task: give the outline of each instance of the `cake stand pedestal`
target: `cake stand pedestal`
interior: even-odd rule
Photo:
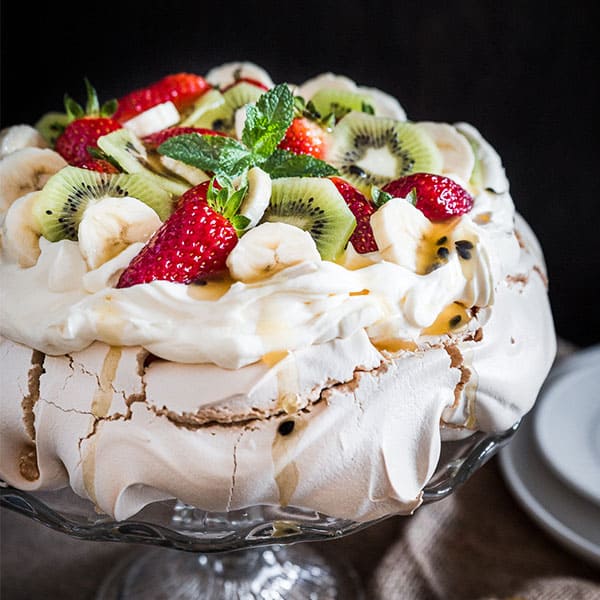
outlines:
[[[115,567],[98,591],[97,600],[254,600],[361,600],[365,598],[356,573],[342,558],[326,559],[311,545],[297,543],[339,538],[378,523],[392,515],[370,522],[357,522],[339,519],[300,508],[261,505],[226,513],[209,512],[175,501],[155,502],[130,519],[118,522],[96,512],[92,503],[77,496],[69,488],[48,492],[23,492],[0,481],[0,505],[73,537],[86,540],[124,542],[155,546],[141,550]],[[449,495],[510,440],[518,428],[518,424],[499,435],[478,433],[461,441],[444,442],[436,470],[423,492],[423,504],[436,501]]]

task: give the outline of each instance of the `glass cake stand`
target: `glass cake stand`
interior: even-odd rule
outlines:
[[[59,532],[84,540],[124,542],[160,547],[140,550],[113,569],[98,591],[97,600],[150,600],[154,599],[183,600],[217,599],[222,600],[292,600],[359,600],[364,598],[360,583],[353,569],[342,561],[326,560],[309,545],[296,543],[340,538],[381,522],[389,516],[362,523],[338,519],[300,508],[261,505],[226,513],[211,513],[173,500],[153,503],[131,518],[118,522],[97,512],[92,503],[79,497],[68,488],[50,492],[24,492],[0,481],[0,505],[17,512]],[[478,433],[461,441],[444,442],[436,471],[424,489],[423,505],[448,496],[511,439],[518,427],[519,423],[499,435]],[[165,548],[186,552],[169,552]]]

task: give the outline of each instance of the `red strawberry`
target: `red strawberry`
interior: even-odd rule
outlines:
[[[358,190],[341,178],[331,177],[331,180],[344,198],[348,206],[355,217],[357,222],[356,228],[349,240],[357,252],[361,254],[372,252],[378,250],[370,223],[370,218],[377,208]]]
[[[241,82],[244,82],[267,91],[270,89],[261,82],[255,79],[244,77],[240,77],[233,82],[222,89],[221,91],[224,92],[228,90],[236,85]]]
[[[76,166],[83,166],[92,170],[104,170],[107,166],[95,162],[96,157],[88,149],[98,149],[97,142],[98,138],[121,128],[120,124],[110,117],[115,107],[114,101],[110,101],[100,107],[96,91],[86,78],[87,101],[85,109],[67,95],[65,99],[65,107],[70,121],[56,141],[55,150],[69,163]]]
[[[177,74],[169,75],[150,85],[133,91],[119,99],[118,106],[114,118],[122,123],[157,105],[171,100],[179,110],[190,105],[211,87],[204,78],[194,74],[184,73]]]
[[[111,173],[115,174],[120,172],[114,165],[107,160],[102,159],[98,158],[89,158],[79,162],[74,165],[80,168],[106,173]]]
[[[316,123],[303,116],[294,118],[283,139],[279,144],[279,148],[298,154],[307,154],[323,160],[326,148],[326,131]]]
[[[448,177],[427,173],[415,173],[387,183],[382,189],[396,197],[407,197],[414,189],[416,196],[415,206],[431,221],[443,221],[455,216],[469,212],[473,206],[473,199],[469,192]]]
[[[142,140],[146,147],[150,149],[156,149],[167,140],[175,136],[193,133],[197,133],[203,135],[215,135],[226,136],[225,133],[209,129],[192,127],[190,126],[174,127],[168,128],[146,136]]]
[[[92,157],[88,150],[89,147],[97,148],[97,142],[98,138],[121,128],[121,125],[113,119],[106,117],[86,117],[88,116],[72,121],[57,140],[55,150],[68,162],[74,165],[81,162],[89,161]]]
[[[148,242],[133,259],[121,275],[116,287],[123,288],[156,280],[164,280],[187,284],[197,280],[226,270],[226,259],[239,240],[236,230],[228,218],[216,211],[210,204],[209,182],[205,182],[189,190],[182,195],[174,212],[153,235]]]

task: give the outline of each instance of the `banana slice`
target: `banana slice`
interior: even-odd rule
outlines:
[[[235,135],[238,140],[241,140],[247,116],[247,106],[249,105],[244,105],[235,111],[234,116],[234,125]]]
[[[124,122],[123,126],[130,130],[139,137],[143,137],[179,123],[180,115],[175,105],[170,101],[167,102],[159,104],[143,112],[129,120]]]
[[[373,107],[377,116],[387,117],[401,121],[406,121],[406,113],[395,97],[375,88],[359,86],[352,80],[347,77],[328,72],[310,79],[297,87],[294,93],[301,96],[308,101],[321,89],[329,89],[363,93],[371,99]]]
[[[211,85],[223,88],[241,78],[247,78],[256,80],[269,88],[274,87],[274,83],[268,73],[262,68],[251,62],[230,62],[214,68],[206,74],[205,78]]]
[[[78,229],[78,238],[81,253],[90,269],[97,268],[120,253],[134,242],[145,242],[157,229],[161,225],[161,221],[156,212],[146,204],[133,197],[124,197],[120,198],[106,198],[89,205],[85,210]]]
[[[3,250],[8,258],[15,261],[24,269],[35,265],[40,254],[39,241],[41,231],[38,223],[33,214],[33,206],[40,191],[33,191],[19,198],[12,203],[7,212],[2,230],[2,242]]]
[[[19,150],[30,147],[47,148],[48,144],[46,141],[36,129],[28,125],[22,124],[5,128],[0,131],[0,159]]]
[[[233,278],[246,283],[253,283],[269,277],[286,268],[304,262],[319,263],[321,259],[315,243],[309,233],[297,227],[284,223],[274,223],[266,222],[250,230],[240,240],[229,255],[227,261],[227,265]]]
[[[270,176],[264,171],[258,167],[253,167],[247,172],[248,191],[240,209],[240,214],[250,219],[249,227],[255,227],[262,217],[269,204],[272,188],[272,184]]]
[[[442,174],[449,177],[458,176],[458,182],[462,185],[470,179],[475,163],[475,157],[471,145],[465,137],[453,126],[445,123],[431,122],[419,122],[418,127],[426,131],[440,151],[443,159]]]
[[[57,152],[47,149],[28,147],[14,152],[0,160],[0,213],[4,213],[14,200],[30,192],[40,190],[49,178],[68,164]]]
[[[182,178],[194,186],[210,179],[209,175],[202,170],[167,156],[161,155],[160,160],[161,164],[167,169],[176,175]]]
[[[424,234],[430,225],[430,221],[426,218],[424,214],[404,198],[393,198],[387,202],[372,215],[370,221],[374,236],[380,253],[384,260],[398,264],[407,268],[414,272],[417,268],[417,249]]]

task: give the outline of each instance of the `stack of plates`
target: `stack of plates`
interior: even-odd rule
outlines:
[[[524,420],[515,437],[500,453],[500,465],[507,484],[526,512],[544,529],[567,548],[592,563],[600,566],[600,344],[573,354],[553,369],[539,396],[534,409]]]

